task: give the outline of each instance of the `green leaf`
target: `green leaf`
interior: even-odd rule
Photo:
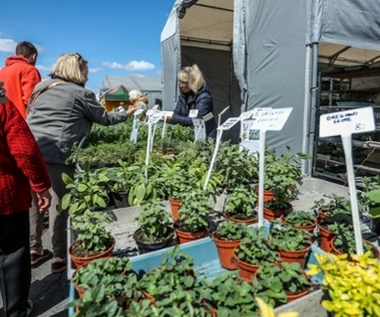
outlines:
[[[71,199],[72,195],[69,193],[68,193],[62,198],[61,205],[62,210],[66,210],[70,204],[71,203]]]
[[[79,184],[78,185],[78,191],[82,193],[86,191],[88,187],[86,184],[81,183]]]
[[[97,203],[100,207],[105,208],[107,207],[107,205],[105,201],[102,197],[98,196],[97,199]]]
[[[74,183],[73,179],[70,177],[65,173],[62,174],[62,179],[63,181],[66,185]]]

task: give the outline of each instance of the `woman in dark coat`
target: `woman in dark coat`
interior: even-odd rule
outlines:
[[[206,132],[207,137],[211,137],[215,138],[216,134],[216,122],[213,113],[213,99],[204,79],[202,74],[197,65],[183,68],[178,74],[179,82],[179,86],[181,90],[181,94],[178,101],[176,109],[174,111],[172,118],[167,119],[173,124],[180,124],[188,126],[193,126],[192,118],[189,117],[190,110],[198,110],[197,117],[205,120]]]

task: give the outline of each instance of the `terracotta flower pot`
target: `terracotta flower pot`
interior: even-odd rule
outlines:
[[[264,190],[264,202],[272,200],[276,200],[275,199],[273,192],[272,192],[268,190]],[[258,191],[259,191],[257,187],[256,189],[256,193],[258,196]]]
[[[313,234],[314,230],[317,225],[318,221],[316,218],[315,221],[312,225],[302,226],[297,226],[290,223],[285,220],[285,215],[281,216],[281,220],[282,220],[284,224],[289,225],[295,228],[295,229],[302,230],[300,229],[305,230],[312,234]]]
[[[76,290],[80,299],[82,298],[86,290],[79,287],[80,286],[76,283],[73,283],[74,287]]]
[[[247,280],[251,280],[252,277],[255,277],[255,274],[258,269],[259,269],[259,265],[255,265],[239,260],[234,251],[234,258],[238,268],[239,274],[240,277]]]
[[[179,215],[178,211],[182,201],[181,199],[177,199],[171,198],[169,196],[169,202],[171,207],[172,217],[174,221],[177,221],[179,219]]]
[[[321,208],[318,211],[319,223],[321,223],[325,222],[326,219],[331,217],[327,214],[328,213],[323,212]]]
[[[179,239],[180,244],[182,244],[194,241],[195,240],[200,239],[207,236],[208,235],[208,231],[207,229],[197,232],[193,233],[187,232],[182,231],[178,229],[175,229],[177,235]]]
[[[233,240],[235,241],[227,240],[221,240],[217,238],[215,236],[218,232],[219,231],[215,231],[212,235],[212,238],[217,247],[218,254],[220,261],[220,263],[222,267],[227,269],[232,270],[237,268],[237,265],[235,261],[234,253],[234,249],[240,244],[240,240]]]
[[[376,247],[370,242],[366,240],[363,240],[364,243],[368,244],[372,247],[372,251],[374,255],[374,258],[380,259],[380,253],[377,247]],[[336,237],[335,237],[331,240],[330,245],[331,243],[331,253],[336,254],[334,255],[339,255],[343,254],[334,244]]]
[[[278,250],[280,257],[283,262],[291,263],[296,262],[300,264],[302,269],[303,268],[304,268],[306,260],[307,255],[308,255],[311,248],[311,244],[310,246],[302,250],[292,251],[286,251],[279,248]]]
[[[308,290],[305,290],[297,294],[287,294],[287,302],[289,303],[308,294],[310,291],[310,289],[306,289]]]
[[[274,211],[264,207],[264,218],[268,220],[269,221],[271,221],[277,218],[279,218],[284,215],[284,212],[282,211]]]
[[[96,255],[88,257],[78,257],[73,255],[71,251],[73,246],[76,241],[73,242],[69,248],[68,253],[69,251],[69,255],[75,266],[78,269],[83,266],[86,265],[92,261],[96,259],[108,257],[111,257],[113,251],[115,247],[115,240],[113,240],[113,242],[111,246],[106,250]]]
[[[321,245],[321,249],[326,252],[331,252],[331,242],[332,240],[335,236],[333,232],[329,231],[325,228],[319,224],[318,223],[318,227],[320,231],[320,237]]]
[[[254,217],[249,219],[245,219],[245,220],[232,217],[233,216],[228,216],[227,213],[224,213],[224,217],[228,220],[235,223],[245,223],[246,225],[250,225],[256,223],[257,223],[257,216]]]

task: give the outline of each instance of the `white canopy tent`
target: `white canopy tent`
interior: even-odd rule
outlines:
[[[225,100],[233,107],[230,116],[235,115],[241,110],[251,109],[255,107],[293,107],[294,109],[282,133],[268,134],[268,144],[275,147],[290,146],[293,152],[303,151],[312,155],[317,95],[317,76],[320,71],[325,73],[352,72],[352,78],[360,76],[360,71],[370,72],[373,76],[371,80],[354,80],[353,85],[359,89],[378,88],[377,84],[380,73],[378,67],[380,60],[380,2],[363,0],[190,0],[176,0],[173,10],[162,33],[161,42],[162,51],[163,99],[165,108],[172,109],[178,97],[178,91],[176,75],[180,67],[190,63],[197,62],[205,74],[214,95],[218,100],[217,112]],[[240,88],[240,98],[237,97],[236,79]],[[304,170],[311,173],[310,165]],[[361,69],[351,68],[359,65]]]

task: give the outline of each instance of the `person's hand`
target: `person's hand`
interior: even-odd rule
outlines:
[[[166,122],[171,122],[172,118],[172,116],[167,116],[166,118]]]
[[[51,202],[52,198],[50,193],[49,190],[46,190],[46,191],[39,193],[37,193],[38,200],[38,204],[39,212],[42,213],[43,213],[48,210],[48,209],[51,205]]]
[[[128,116],[133,114],[137,109],[137,107],[129,106],[128,109],[127,114]]]

